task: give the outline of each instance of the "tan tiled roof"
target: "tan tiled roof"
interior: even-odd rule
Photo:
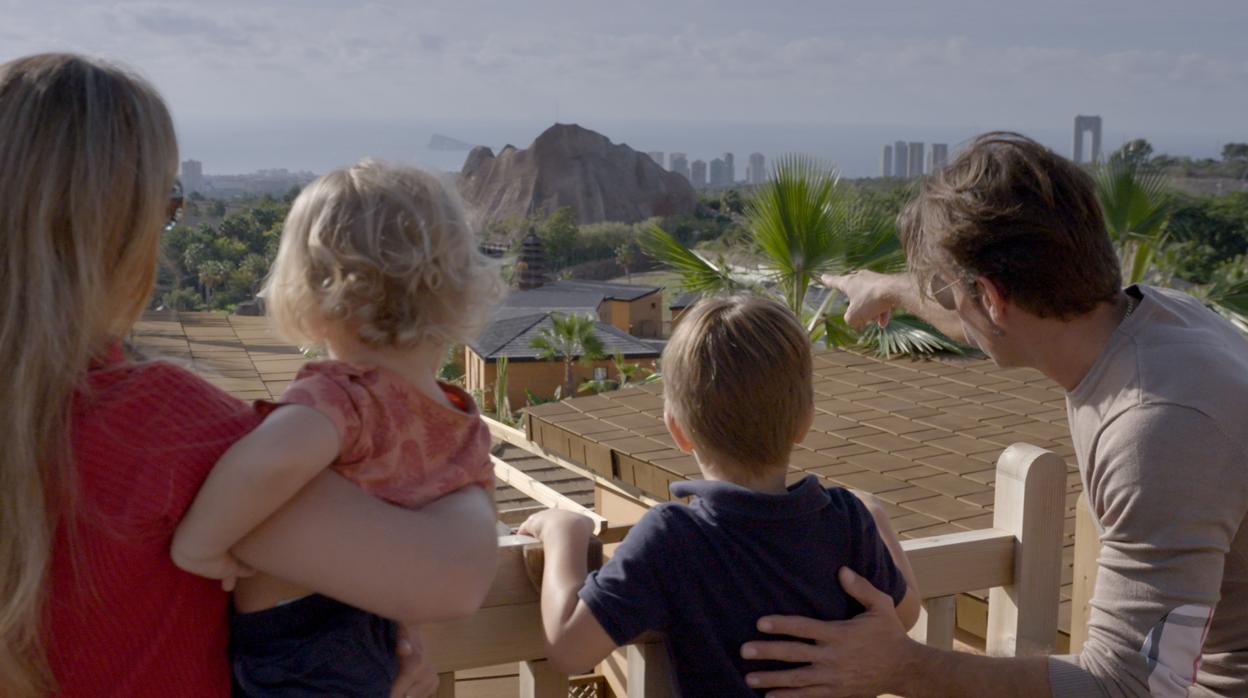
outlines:
[[[296,348],[274,337],[265,318],[228,315],[220,312],[148,312],[136,326],[130,341],[138,351],[148,357],[171,360],[182,364],[213,384],[241,399],[276,399],[308,359]],[[496,454],[510,464],[589,508],[593,506],[592,484],[589,480],[515,447],[501,446]],[[496,482],[495,499],[503,523],[517,524],[544,506],[508,484]]]
[[[1039,373],[1028,369],[1003,369],[986,360],[928,361],[887,361],[840,350],[815,354],[814,385],[817,411],[812,432],[791,456],[791,481],[813,473],[826,483],[870,491],[884,501],[897,531],[906,539],[991,526],[996,457],[1009,444],[1022,441],[1052,450],[1067,459],[1069,470],[1062,596],[1062,629],[1068,629],[1075,501],[1080,487],[1061,389]],[[656,499],[667,499],[671,481],[699,476],[693,459],[677,450],[663,425],[661,387],[645,386],[529,408],[526,427],[532,440],[603,475],[632,484]]]
[[[493,452],[498,458],[532,478],[588,509],[594,509],[594,483],[589,479],[513,445],[496,442]],[[499,520],[512,526],[520,524],[530,515],[547,507],[506,483],[496,481],[495,501],[499,511]]]
[[[203,378],[241,399],[271,399],[278,396],[308,359],[296,348],[274,336],[264,318],[229,315],[223,313],[162,311],[146,313],[134,329],[130,342],[141,352],[148,356],[181,362]]]

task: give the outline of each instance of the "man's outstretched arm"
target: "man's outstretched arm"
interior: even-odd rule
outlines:
[[[849,303],[844,318],[851,327],[860,327],[870,322],[886,325],[893,312],[897,309],[916,315],[934,326],[949,337],[960,342],[966,342],[964,329],[956,312],[945,308],[920,293],[913,276],[907,273],[893,274],[883,274],[862,270],[843,275],[824,274],[821,281],[826,287],[844,293]]]
[[[748,659],[774,659],[811,665],[796,669],[748,674],[747,681],[751,687],[772,689],[766,695],[770,698],[833,698],[890,693],[913,698],[979,696],[1006,696],[1022,698],[1049,698],[1048,658],[996,658],[931,648],[909,639],[894,611],[892,599],[846,567],[841,569],[840,580],[846,592],[863,604],[866,612],[846,621],[822,621],[792,616],[769,616],[758,620],[759,631],[814,641],[814,645],[795,641],[750,642],[742,646],[742,656]]]

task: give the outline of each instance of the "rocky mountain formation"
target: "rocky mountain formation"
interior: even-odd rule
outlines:
[[[470,152],[461,172],[459,183],[461,195],[475,218],[481,223],[505,219],[543,217],[564,206],[571,206],[581,224],[607,221],[636,222],[652,217],[693,213],[696,197],[690,183],[679,175],[665,170],[648,157],[624,144],[615,144],[603,135],[575,124],[556,124],[543,132],[527,150],[507,145],[496,155],[488,147],[478,146]]]

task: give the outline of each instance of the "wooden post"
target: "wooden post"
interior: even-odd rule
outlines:
[[[627,686],[628,698],[674,698],[675,694],[670,666],[664,645],[660,642],[643,642],[627,646]]]
[[[942,649],[952,649],[956,622],[956,596],[943,596],[924,600],[919,620],[909,633],[912,638],[929,646]]]
[[[568,676],[558,672],[545,660],[521,662],[519,668],[519,698],[562,698],[569,695],[569,683]]]
[[[1079,654],[1086,638],[1091,608],[1089,602],[1093,596],[1098,568],[1097,560],[1100,549],[1099,534],[1085,493],[1081,493],[1076,504],[1076,521],[1071,616],[1070,654]]]
[[[1057,632],[1066,469],[1063,459],[1053,453],[1028,444],[1014,444],[1005,450],[998,460],[995,488],[994,528],[1014,535],[1013,583],[1009,585],[990,589],[986,649],[990,655],[1019,656],[1050,654],[1054,650]]]
[[[456,690],[454,672],[448,672],[438,674],[439,684],[434,698],[455,698]]]

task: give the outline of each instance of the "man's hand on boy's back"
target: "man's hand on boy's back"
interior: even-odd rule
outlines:
[[[747,683],[753,688],[805,688],[809,691],[793,694],[779,691],[776,695],[843,696],[875,695],[896,689],[890,682],[898,671],[908,667],[915,650],[923,648],[908,637],[894,609],[893,599],[847,568],[842,568],[839,575],[841,586],[867,609],[852,619],[841,621],[824,621],[794,616],[767,616],[759,619],[757,628],[764,633],[811,640],[814,644],[790,641],[755,641],[744,644],[740,650],[745,659],[771,659],[810,665],[794,669],[747,674]]]
[[[747,674],[747,682],[752,688],[769,689],[768,698],[836,698],[887,693],[922,698],[929,696],[1009,696],[1013,698],[1049,698],[1048,657],[991,657],[929,647],[908,638],[897,616],[890,596],[847,568],[842,568],[838,578],[844,590],[863,605],[866,611],[849,620],[828,621],[792,616],[769,616],[759,619],[757,627],[761,632],[813,641],[813,645],[794,641],[755,641],[742,645],[742,656],[748,659],[767,659],[810,665],[794,669]]]

